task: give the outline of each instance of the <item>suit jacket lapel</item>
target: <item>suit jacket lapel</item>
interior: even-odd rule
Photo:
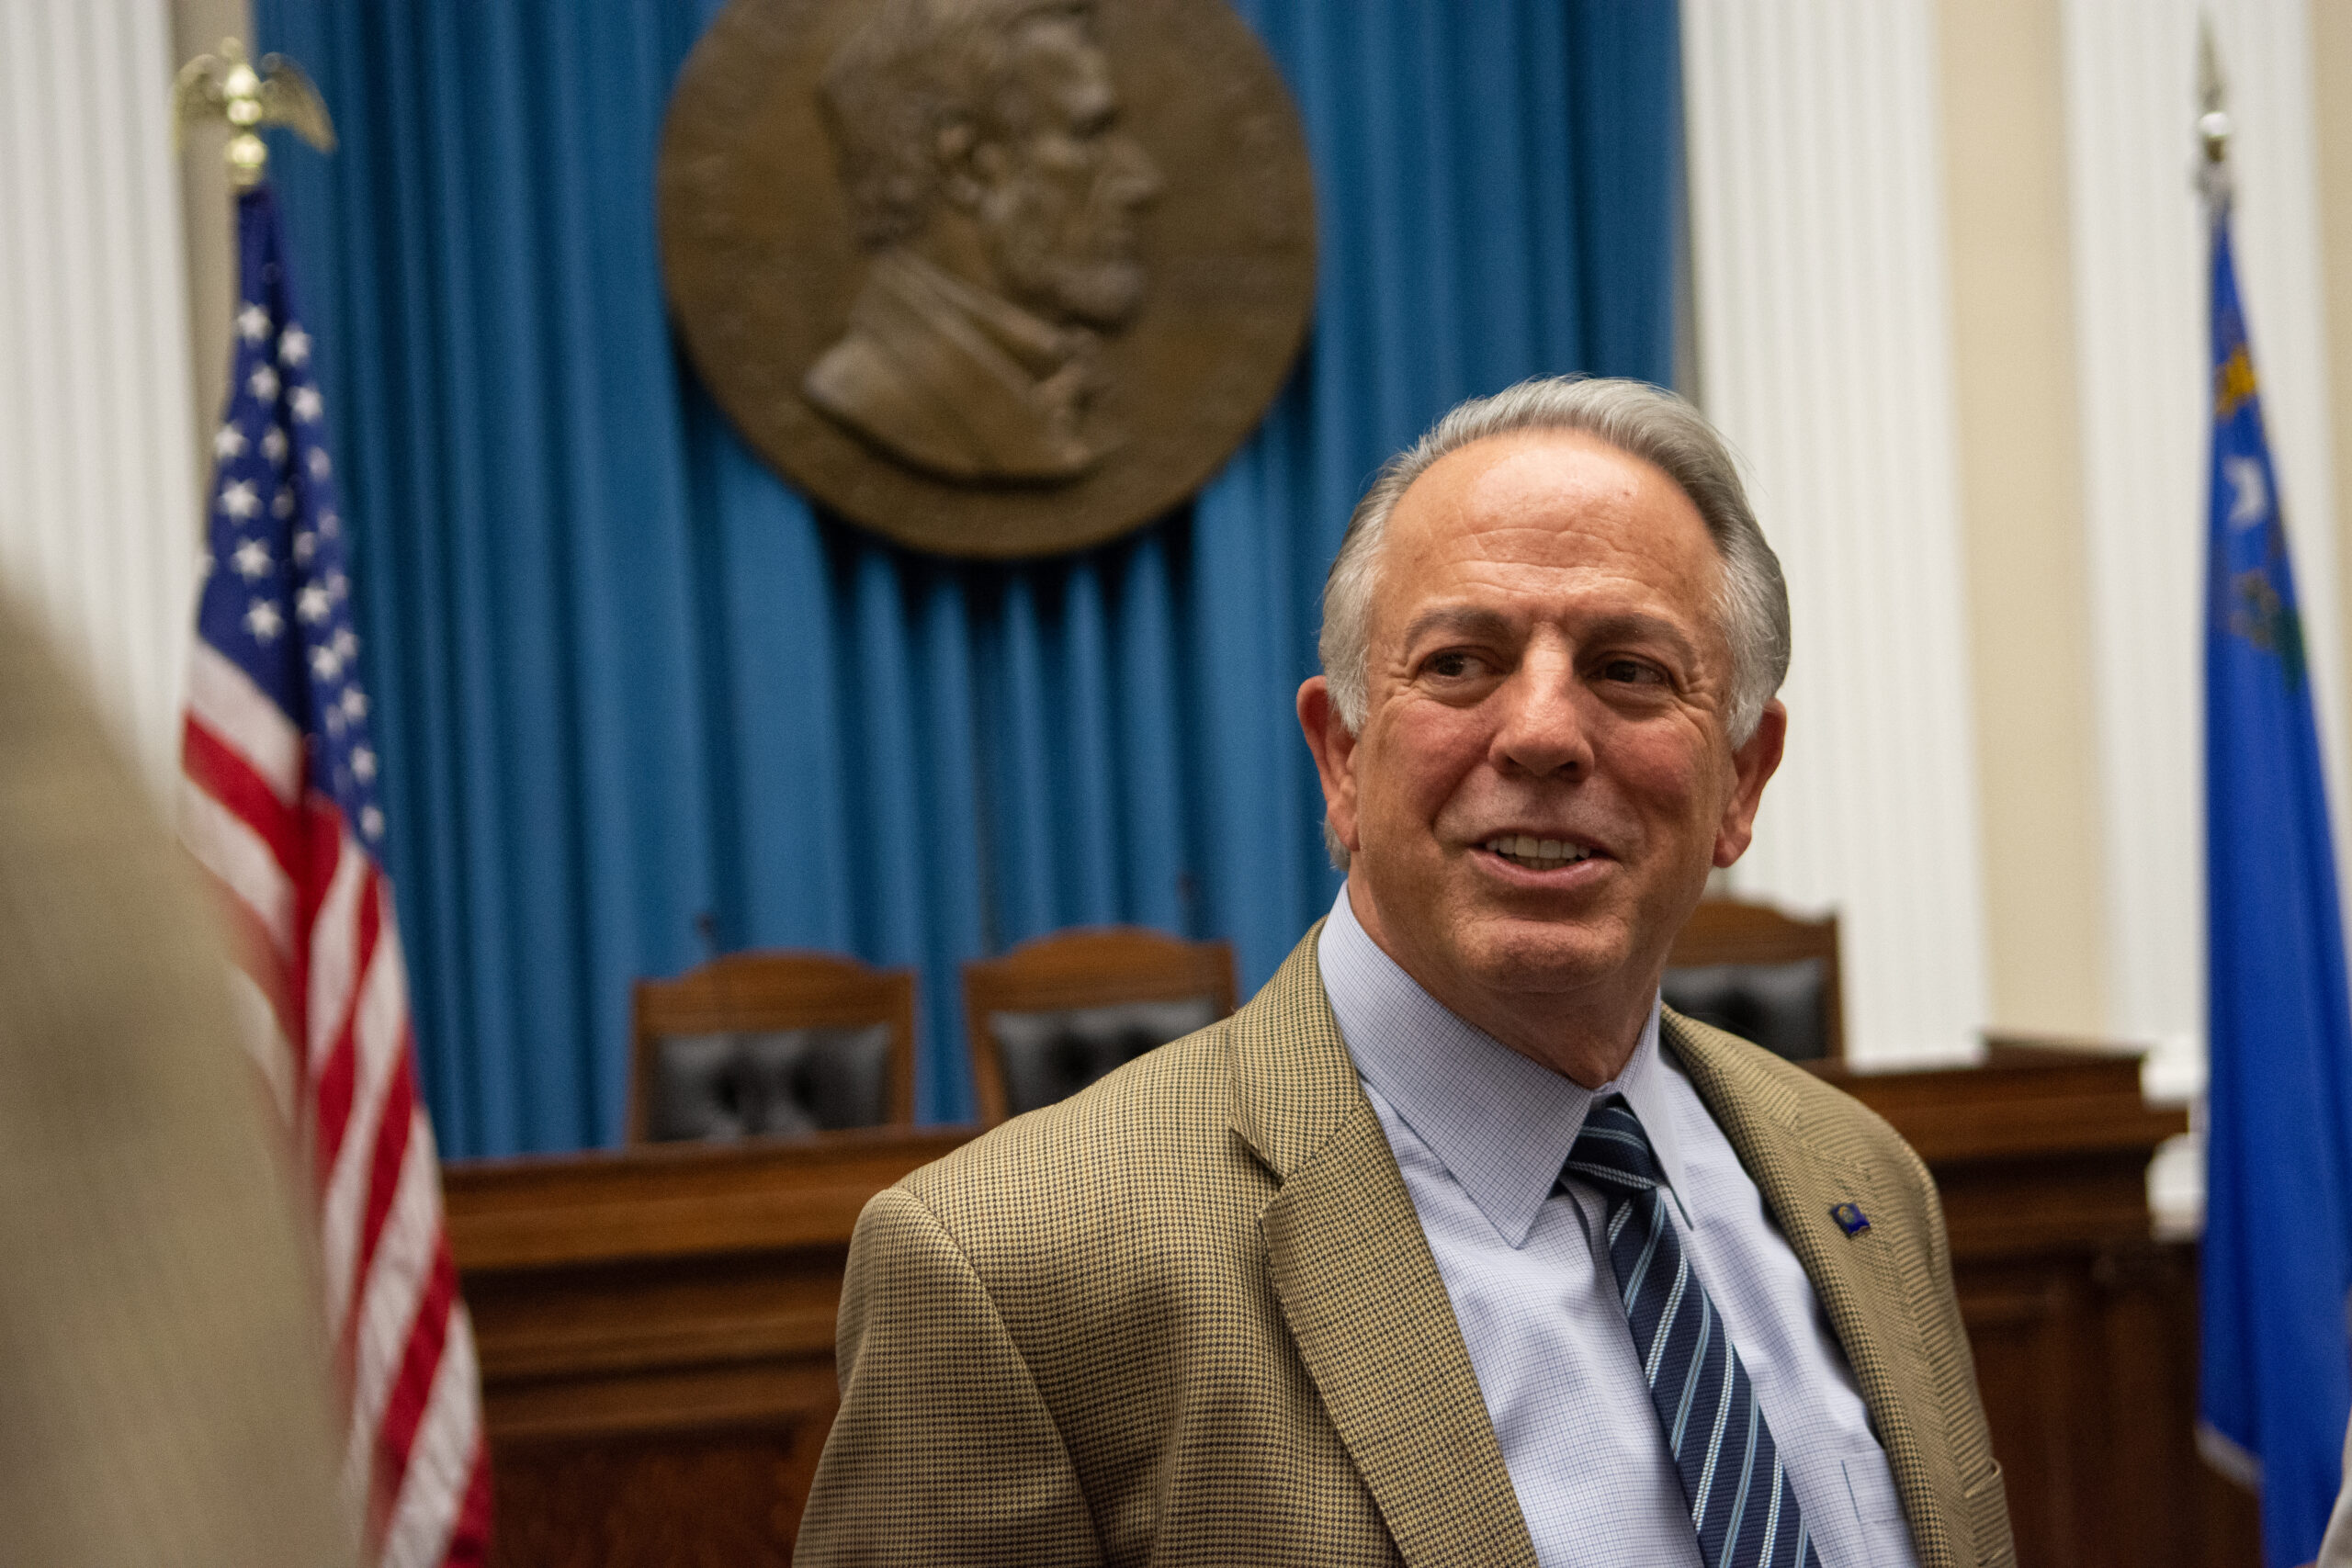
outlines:
[[[1827,1153],[1806,1127],[1799,1098],[1752,1055],[1757,1048],[1668,1012],[1663,1028],[1701,1096],[1728,1138],[1812,1281],[1858,1382],[1904,1504],[1922,1568],[1951,1568],[1950,1540],[1968,1538],[1967,1514],[1959,1495],[1944,1496],[1923,1455],[1950,1448],[1943,1405],[1936,1396],[1923,1335],[1899,1276],[1895,1237],[1878,1226],[1849,1239],[1830,1217],[1833,1206],[1850,1200],[1876,1217],[1898,1212],[1883,1174],[1863,1162]]]
[[[1260,1215],[1272,1281],[1301,1357],[1343,1442],[1407,1563],[1536,1563],[1532,1544],[1445,1289],[1377,1117],[1363,1094],[1322,989],[1315,955],[1319,922],[1235,1023],[1231,1125],[1283,1185]]]

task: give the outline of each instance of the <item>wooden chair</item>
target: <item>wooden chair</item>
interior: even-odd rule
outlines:
[[[1757,1042],[1792,1060],[1841,1062],[1845,1055],[1838,919],[1832,914],[1815,921],[1795,919],[1769,905],[1723,898],[1704,899],[1674,942],[1663,989],[1668,1006]]]
[[[1231,944],[1222,941],[1192,942],[1135,926],[1072,929],[1034,940],[996,959],[967,964],[962,972],[967,1034],[980,1112],[989,1125],[1064,1097],[1139,1054],[1228,1015],[1236,1005],[1236,984]]]
[[[672,980],[639,980],[634,985],[628,1139],[636,1143],[781,1133],[797,1134],[845,1125],[910,1124],[912,1120],[916,977],[910,969],[878,970],[847,957],[814,953],[770,951],[727,954]]]

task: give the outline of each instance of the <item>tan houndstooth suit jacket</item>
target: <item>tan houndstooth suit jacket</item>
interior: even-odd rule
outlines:
[[[1228,1021],[1152,1053],[1069,1101],[1018,1119],[876,1197],[857,1225],[838,1326],[842,1408],[820,1463],[796,1554],[800,1562],[1534,1564],[1535,1557],[1455,1319],[1409,1197],[1323,994],[1311,931],[1263,991]],[[1843,1094],[1744,1041],[1668,1013],[1667,1034],[1804,1264],[1848,1356],[1890,1461],[1923,1568],[2013,1563],[2006,1506],[1954,1297],[1939,1204],[1924,1167],[1884,1122]],[[1873,1223],[1849,1240],[1829,1213],[1850,1199]]]

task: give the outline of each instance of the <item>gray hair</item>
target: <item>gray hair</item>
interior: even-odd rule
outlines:
[[[1012,36],[1018,24],[1039,16],[1091,17],[1095,0],[879,0],[869,17],[830,60],[820,82],[821,108],[837,152],[839,177],[860,243],[876,251],[921,232],[939,197],[943,176],[938,148],[940,132],[959,122],[993,131],[1027,119],[1027,96],[1011,76]]]
[[[1735,746],[1747,741],[1786,675],[1792,647],[1788,594],[1779,563],[1755,518],[1729,448],[1700,412],[1679,395],[1645,383],[1623,378],[1554,377],[1527,379],[1498,393],[1457,404],[1415,444],[1385,464],[1355,508],[1326,581],[1318,650],[1335,708],[1350,732],[1360,732],[1368,714],[1367,665],[1371,603],[1387,522],[1408,488],[1442,457],[1480,440],[1526,431],[1583,432],[1665,472],[1693,502],[1724,565],[1716,614],[1731,649],[1733,669],[1727,728]],[[1347,857],[1326,824],[1326,837],[1342,870]]]

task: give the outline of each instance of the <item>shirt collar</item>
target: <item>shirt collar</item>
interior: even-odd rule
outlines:
[[[1605,1093],[1623,1093],[1643,1122],[1668,1185],[1681,1197],[1682,1169],[1666,1080],[1672,1067],[1661,1061],[1659,1007],[1655,998],[1633,1055],[1614,1081],[1593,1091],[1512,1050],[1446,1009],[1379,947],[1355,918],[1343,885],[1318,942],[1318,964],[1328,998],[1358,1071],[1441,1161],[1510,1247],[1522,1247],[1593,1103]]]

